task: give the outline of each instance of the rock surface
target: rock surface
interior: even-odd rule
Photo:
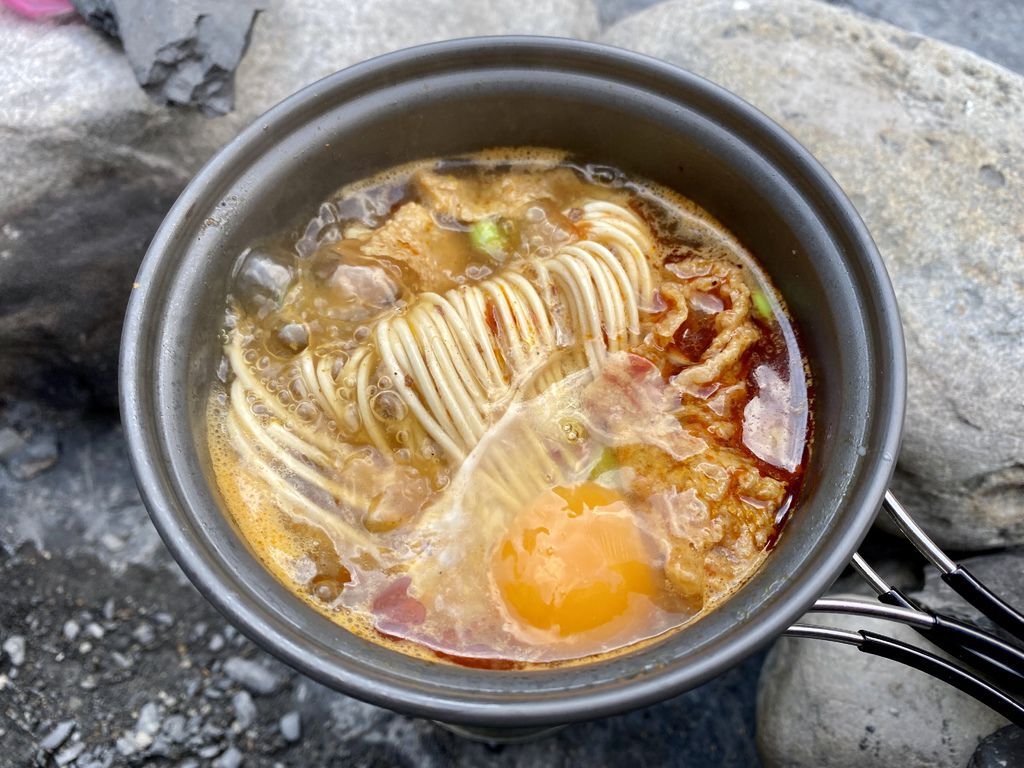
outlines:
[[[909,31],[928,35],[966,48],[1018,72],[1024,73],[1024,48],[1020,44],[1020,33],[1024,26],[1024,5],[1016,0],[984,0],[980,2],[965,3],[960,0],[919,0],[909,3],[904,0],[827,0],[835,4],[847,7],[894,24]]]
[[[1024,730],[1015,726],[1007,726],[983,740],[974,754],[967,768],[1010,768],[1014,766],[1024,765]]]
[[[490,0],[452,5],[444,0],[378,0],[341,4],[325,0],[304,1],[299,12],[283,0],[272,0],[256,22],[249,50],[235,77],[236,111],[216,120],[156,106],[140,91],[124,54],[84,23],[32,23],[0,8],[0,190],[0,287],[0,390],[76,402],[91,398],[111,407],[116,399],[116,365],[121,321],[134,276],[146,246],[170,205],[199,166],[255,117],[300,87],[353,63],[390,50],[430,41],[470,35],[521,33],[590,37],[597,31],[596,13],[590,0],[571,0],[555,14],[543,0]]]
[[[174,2],[153,4],[144,0],[77,0],[76,9],[93,26],[108,34],[119,37],[139,84],[158,105],[197,106],[204,115],[222,115],[230,112],[234,104],[234,72],[249,43],[250,30],[261,5],[251,0],[235,0],[227,4],[210,0],[178,0]]]
[[[609,29],[602,40],[669,60],[730,88],[782,124],[822,161],[858,207],[886,260],[902,310],[910,367],[906,430],[895,487],[903,502],[943,545],[973,550],[1024,542],[1024,407],[1018,382],[1024,374],[1024,131],[1024,79],[967,52],[807,0],[778,2],[718,0],[704,3],[668,2],[632,17]]]
[[[783,638],[771,649],[759,682],[757,735],[759,752],[766,766],[792,768],[963,768],[983,737],[987,736],[1006,721],[978,702],[939,681],[885,659],[869,656],[852,647],[814,640]],[[804,623],[847,629],[869,629],[917,644],[917,635],[905,626],[855,617],[811,614]]]

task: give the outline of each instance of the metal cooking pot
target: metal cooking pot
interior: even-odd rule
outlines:
[[[828,173],[780,127],[736,96],[694,75],[647,57],[580,41],[510,37],[459,40],[400,51],[357,65],[311,85],[270,110],[213,158],[187,188],[160,226],[141,268],[125,321],[120,374],[122,414],[138,484],[154,522],[177,561],[203,594],[252,640],[307,675],[346,694],[405,713],[481,729],[533,729],[610,715],[672,697],[712,678],[776,638],[821,595],[850,560],[882,502],[897,454],[904,411],[906,367],[898,308],[882,261],[855,209]],[[206,395],[222,350],[218,337],[232,264],[249,241],[287,227],[340,186],[402,162],[504,145],[556,147],[646,177],[682,192],[718,218],[751,250],[781,290],[802,333],[815,390],[813,447],[801,498],[775,550],[757,573],[729,600],[703,619],[638,650],[604,661],[561,669],[495,672],[416,660],[350,634],[296,598],[261,565],[224,513],[213,478],[204,425]]]

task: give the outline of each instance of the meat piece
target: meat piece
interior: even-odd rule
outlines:
[[[463,233],[445,229],[438,225],[428,210],[420,203],[407,203],[397,210],[391,218],[371,235],[361,247],[362,252],[367,255],[396,262],[414,274],[421,290],[439,292],[456,285],[454,278],[462,274],[468,264],[471,254],[467,239]]]
[[[786,484],[760,473],[751,458],[725,446],[711,445],[702,454],[681,462],[657,447],[649,445],[633,445],[617,449],[616,455],[621,466],[630,469],[630,490],[648,502],[652,513],[660,520],[671,542],[665,568],[666,576],[680,597],[691,606],[712,602],[729,593],[759,564],[774,526],[775,515],[786,495]]]
[[[743,279],[740,268],[722,259],[691,257],[683,261],[665,264],[665,269],[677,280],[661,285],[660,294],[668,307],[644,343],[668,352],[669,358],[681,363],[683,367],[672,379],[672,384],[687,395],[706,397],[708,384],[735,380],[743,355],[760,337],[760,332],[750,319],[750,291]]]
[[[475,177],[460,177],[435,173],[430,171],[421,171],[415,177],[423,202],[436,212],[464,222],[470,222],[497,216],[508,217],[532,201],[561,199],[582,195],[583,185],[573,172],[564,167],[540,172],[513,171],[508,173]]]

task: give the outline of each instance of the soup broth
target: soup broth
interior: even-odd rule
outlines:
[[[238,258],[226,307],[223,359],[208,402],[209,441],[216,479],[228,511],[257,556],[295,594],[350,631],[413,655],[497,669],[570,662],[619,651],[700,618],[742,584],[766,557],[797,495],[808,449],[810,385],[793,326],[762,268],[730,233],[696,205],[663,187],[548,150],[510,149],[409,164],[339,190],[299,229],[254,244]]]

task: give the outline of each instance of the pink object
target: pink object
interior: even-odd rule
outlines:
[[[23,16],[32,19],[36,19],[72,13],[74,9],[69,0],[0,0],[0,4],[7,6]]]

